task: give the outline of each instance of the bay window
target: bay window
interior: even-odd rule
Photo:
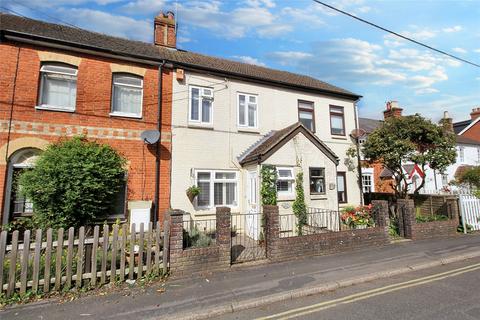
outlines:
[[[42,65],[40,72],[40,87],[39,104],[38,108],[65,111],[75,111],[76,102],[77,80],[77,68],[69,65],[58,63],[47,63]]]
[[[201,87],[191,86],[190,89],[190,95],[189,122],[201,124],[208,125],[212,124],[212,113],[213,93],[213,89]]]
[[[257,128],[258,124],[258,111],[257,96],[255,95],[239,93],[238,96],[238,126],[240,127],[253,128]]]
[[[142,116],[143,83],[143,79],[137,76],[126,74],[117,73],[113,74],[112,91],[112,115],[141,118]]]
[[[197,197],[197,206],[201,208],[210,208],[218,206],[228,206],[233,207],[237,206],[237,184],[238,186],[237,172],[231,171],[200,170],[196,172],[196,185],[200,188],[200,193]]]
[[[293,170],[293,168],[283,167],[277,167],[277,193],[279,196],[286,195],[292,195],[293,193],[293,188],[295,180]]]

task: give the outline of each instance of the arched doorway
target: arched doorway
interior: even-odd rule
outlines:
[[[34,148],[24,148],[17,151],[11,155],[8,162],[7,177],[7,183],[5,188],[3,224],[5,224],[15,219],[22,217],[27,217],[33,215],[33,207],[31,202],[22,195],[22,187],[19,183],[19,176],[26,170],[31,169],[34,165],[41,151],[41,150]]]

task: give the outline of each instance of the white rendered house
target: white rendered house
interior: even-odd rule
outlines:
[[[176,69],[173,82],[172,125],[172,166],[171,207],[187,211],[198,219],[213,215],[217,206],[230,206],[233,213],[258,212],[260,208],[260,169],[263,164],[275,165],[278,171],[278,201],[281,211],[290,212],[292,203],[295,198],[295,177],[301,170],[304,175],[304,186],[307,206],[336,210],[347,204],[361,204],[361,192],[358,181],[358,169],[356,163],[349,162],[346,152],[354,143],[349,134],[356,129],[355,104],[360,96],[309,77],[226,60],[207,57],[228,66],[229,73],[219,69],[215,73],[194,69]],[[200,188],[200,195],[192,202],[186,195],[186,189],[194,185]]]

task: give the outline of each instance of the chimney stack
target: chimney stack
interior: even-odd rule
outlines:
[[[480,116],[480,107],[475,107],[477,108],[473,108],[471,114],[470,112],[471,120],[474,120]]]
[[[454,133],[453,123],[453,119],[449,116],[449,112],[448,111],[444,111],[444,115],[442,119],[440,120],[440,124],[443,126],[445,131]]]
[[[154,41],[155,45],[171,48],[176,48],[176,27],[175,16],[173,12],[169,11],[166,13],[161,12],[154,18]]]
[[[399,107],[398,102],[396,101],[388,101],[386,104],[386,110],[382,113],[384,113],[384,118],[385,120],[392,117],[401,117],[402,115],[403,109]]]

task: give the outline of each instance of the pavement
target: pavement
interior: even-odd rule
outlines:
[[[226,272],[221,272],[200,278],[173,280],[141,290],[134,289],[101,296],[89,296],[65,303],[49,301],[10,308],[0,312],[0,319],[7,319],[121,319],[204,319],[301,297],[305,297],[372,281],[436,267],[469,259],[480,257],[480,235],[461,235],[453,238],[417,241],[407,241],[395,243],[382,247],[371,247],[359,250],[324,256],[311,257],[280,263],[267,263],[255,265],[236,265]]]

